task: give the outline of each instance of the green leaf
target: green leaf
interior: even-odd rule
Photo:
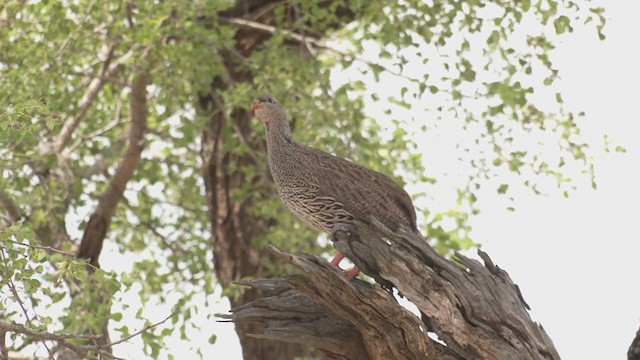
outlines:
[[[41,249],[35,249],[34,253],[33,253],[32,257],[34,261],[40,263],[44,262],[47,258],[48,257],[46,251],[45,251]]]
[[[555,21],[554,19],[554,24],[555,30],[557,34],[562,34],[567,31],[567,30],[572,33],[573,29],[570,25],[570,20],[567,16],[561,15],[563,16],[559,16]]]
[[[487,39],[487,44],[490,46],[495,46],[498,42],[500,38],[500,34],[497,30],[493,30]]]
[[[113,296],[114,295],[120,290],[121,286],[121,285],[117,280],[112,278],[105,281],[104,285],[106,290]]]

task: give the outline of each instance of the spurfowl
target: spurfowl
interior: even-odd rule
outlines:
[[[386,176],[380,173],[314,148],[296,142],[292,136],[285,108],[271,96],[261,96],[254,99],[251,107],[255,112],[256,118],[263,123],[266,129],[266,140],[269,166],[279,195],[287,207],[296,215],[309,225],[332,236],[336,224],[351,224],[355,219],[368,224],[372,215],[393,231],[402,226],[417,231],[415,210],[410,197],[403,189]],[[344,256],[339,253],[330,263],[337,267]],[[359,273],[359,269],[355,268],[346,274],[350,280]]]

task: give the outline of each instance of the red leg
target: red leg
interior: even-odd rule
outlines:
[[[348,280],[351,280],[357,276],[360,272],[361,271],[358,267],[354,267],[354,268],[348,271],[343,271]],[[331,265],[336,267],[341,270],[343,270],[339,267],[339,263],[344,259],[344,255],[343,254],[339,252],[331,261]]]
[[[357,267],[355,267],[344,274],[346,275],[346,276],[348,280],[352,280],[354,278],[359,274],[361,270]]]
[[[339,252],[331,261],[331,265],[339,268],[339,264],[342,260],[344,257],[344,255],[343,254]]]

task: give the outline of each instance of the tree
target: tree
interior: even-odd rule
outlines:
[[[269,242],[289,252],[323,252],[316,234],[298,224],[277,200],[266,167],[261,129],[251,118],[248,107],[252,96],[271,92],[290,108],[297,138],[391,175],[401,173],[408,182],[420,182],[428,193],[439,179],[425,176],[424,165],[401,121],[396,121],[395,130],[383,141],[380,125],[364,110],[372,101],[387,104],[390,118],[428,98],[435,117],[459,120],[462,127],[479,131],[473,143],[460,146],[471,154],[487,146],[491,151],[466,158],[472,170],[458,189],[459,204],[444,211],[424,212],[423,231],[441,253],[472,246],[467,220],[475,212],[476,190],[505,171],[553,177],[564,192],[573,186],[563,174],[564,164],[574,162],[593,172],[574,114],[563,110],[559,93],[556,107],[545,111],[530,98],[535,89],[552,85],[558,74],[549,55],[556,34],[572,31],[577,22],[595,20],[600,37],[604,19],[602,11],[585,3],[547,1],[512,4],[472,1],[431,4],[413,0],[388,4],[353,1],[213,1],[115,2],[33,3],[17,0],[0,5],[0,71],[4,80],[0,85],[0,170],[0,235],[2,280],[0,342],[3,354],[32,345],[49,354],[71,351],[67,356],[108,354],[117,340],[140,334],[146,353],[155,358],[163,351],[163,339],[174,333],[187,339],[198,293],[212,294],[219,284],[235,307],[265,294],[232,285],[245,277],[267,277],[288,271],[261,250]],[[283,354],[307,353],[307,348],[260,341],[245,336],[253,328],[237,326],[246,358],[281,358]],[[563,155],[554,159],[527,148],[522,141],[542,133],[552,134]],[[368,91],[366,83],[385,80],[389,76],[405,80],[408,84],[388,100]],[[147,306],[169,304],[170,329],[154,326],[166,317],[148,320],[141,313]],[[120,268],[100,260],[105,247],[136,259]],[[363,74],[352,81],[336,81],[331,74],[354,69]],[[145,322],[133,330],[125,315],[131,313]],[[417,60],[425,63],[420,72],[404,71]],[[533,18],[539,27],[525,30],[519,24]],[[509,181],[498,185],[498,193],[508,193]],[[124,297],[136,295],[140,305],[124,302]],[[375,49],[378,56],[366,57],[362,52]],[[442,225],[451,219],[457,225],[452,229]],[[524,184],[539,192],[537,182]],[[523,38],[519,47],[510,43]]]

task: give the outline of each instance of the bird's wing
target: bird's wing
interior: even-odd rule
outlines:
[[[416,214],[410,197],[405,190],[384,174],[366,168],[357,164],[311,147],[305,147],[305,158],[309,161],[304,165],[319,186],[318,195],[333,197],[343,205],[345,209],[359,220],[368,221],[370,216],[374,216],[392,230],[396,230],[401,225],[416,229]]]

